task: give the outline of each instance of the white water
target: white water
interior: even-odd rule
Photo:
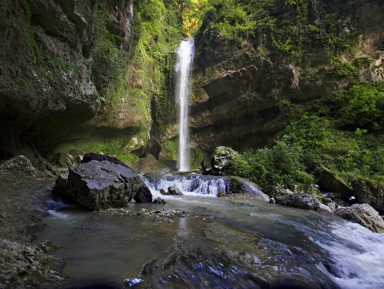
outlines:
[[[167,175],[160,178],[153,178],[149,180],[143,177],[143,180],[151,191],[152,195],[155,197],[161,196],[162,198],[167,196],[161,195],[159,191],[162,189],[167,191],[169,187],[174,187],[180,190],[184,195],[191,196],[196,196],[215,197],[221,193],[227,193],[230,187],[230,183],[229,178],[225,177],[220,177],[197,175],[178,176],[172,175]]]
[[[189,170],[190,154],[190,150],[188,146],[189,142],[188,121],[189,87],[188,82],[195,49],[194,42],[194,38],[190,38],[181,42],[176,51],[177,56],[176,61],[175,70],[177,75],[176,96],[176,100],[179,105],[179,148],[178,167],[179,171],[185,171]]]

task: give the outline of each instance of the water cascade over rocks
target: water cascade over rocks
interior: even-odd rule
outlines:
[[[179,106],[179,114],[178,118],[179,122],[179,148],[178,167],[179,171],[185,171],[189,170],[190,151],[188,147],[189,140],[188,125],[189,86],[188,82],[192,63],[195,51],[194,40],[193,38],[188,38],[187,40],[183,40],[178,47],[176,53],[177,55],[175,69],[177,77],[176,94],[176,100]]]
[[[143,178],[144,183],[146,184],[151,191],[152,195],[156,197],[159,193],[160,189],[161,190],[167,191],[169,187],[174,187],[180,190],[186,195],[194,195],[215,197],[219,194],[224,194],[229,192],[231,183],[229,177],[208,176],[204,175],[174,175],[170,174],[168,175]]]

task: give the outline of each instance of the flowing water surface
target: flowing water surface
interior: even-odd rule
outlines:
[[[252,199],[240,200],[231,200],[210,195],[201,196],[196,193],[184,191],[185,196],[162,196],[168,203],[164,205],[132,203],[129,208],[113,212],[90,212],[67,206],[49,199],[40,206],[51,214],[44,219],[47,224],[46,230],[39,235],[37,242],[47,239],[62,246],[53,253],[65,259],[64,273],[67,279],[60,288],[123,288],[131,285],[135,288],[356,288],[384,288],[384,234],[376,234],[361,226],[341,219],[330,214],[283,207]],[[158,211],[150,216],[143,215],[143,207],[149,211]],[[151,185],[154,196],[160,193]],[[179,210],[174,216],[165,213]]]

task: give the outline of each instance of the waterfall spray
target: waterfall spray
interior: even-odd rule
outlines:
[[[179,126],[179,143],[178,166],[178,171],[185,171],[189,170],[190,162],[190,150],[188,146],[189,142],[188,121],[189,87],[188,82],[195,49],[194,42],[194,38],[188,38],[187,40],[183,40],[179,45],[176,52],[177,55],[175,69],[177,77],[176,94],[176,100],[179,106],[179,114],[178,118]]]

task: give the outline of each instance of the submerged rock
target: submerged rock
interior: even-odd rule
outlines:
[[[166,204],[166,201],[163,199],[159,197],[158,197],[154,199],[152,203],[157,204]]]
[[[69,171],[68,179],[65,186],[65,180],[61,175],[57,180],[53,192],[67,198],[70,198],[86,208],[93,210],[98,210],[113,207],[123,207],[128,205],[132,198],[137,202],[152,202],[152,196],[149,189],[142,181],[138,174],[129,167],[107,161],[99,161],[93,160],[86,163],[82,163]]]
[[[347,220],[354,221],[367,228],[374,232],[380,233],[384,233],[384,222],[377,211],[372,207],[368,204],[355,204],[350,207],[339,208],[335,212],[337,215]]]
[[[294,193],[296,194],[279,195],[275,196],[275,200],[276,204],[293,207],[311,210],[318,210],[320,207],[320,203],[317,199],[315,195],[307,194],[302,194]]]
[[[353,191],[358,203],[367,203],[369,204],[380,213],[384,213],[384,194],[383,187],[379,185],[375,185],[369,181],[363,180],[353,180],[352,183]]]

